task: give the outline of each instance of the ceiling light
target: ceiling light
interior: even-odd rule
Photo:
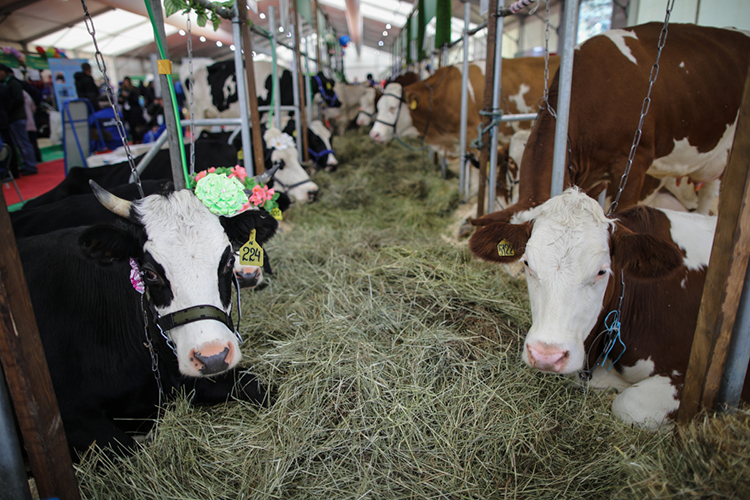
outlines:
[[[223,45],[224,44],[220,41],[216,41],[217,48],[218,47],[222,47]]]
[[[391,24],[389,23],[386,24],[386,28],[387,30],[391,29]]]
[[[287,32],[286,36],[287,38],[291,38],[292,35],[291,32]]]
[[[378,46],[382,46],[381,47],[385,44],[384,43],[382,40],[378,42]]]
[[[278,32],[284,32],[284,30],[283,26],[279,26],[278,30],[280,31]]]
[[[236,48],[234,44],[231,44],[229,48],[230,48],[231,51],[235,51]]]
[[[200,36],[199,40],[202,42],[205,42],[206,40],[207,39],[203,36]]]
[[[260,19],[265,19],[266,17],[266,15],[265,14],[261,12],[259,15]]]
[[[181,36],[185,36],[186,34],[187,33],[183,30],[181,29],[180,28],[179,33]]]
[[[383,31],[383,36],[387,36],[388,34],[388,32],[387,31]]]

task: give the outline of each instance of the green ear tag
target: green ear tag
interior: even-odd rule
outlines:
[[[515,255],[512,247],[509,242],[505,238],[497,244],[497,248],[499,256],[504,257],[510,257]]]
[[[275,208],[273,208],[270,213],[275,219],[279,221],[283,220],[282,211],[277,207]]]
[[[248,266],[263,267],[264,258],[263,251],[259,244],[255,240],[256,231],[254,228],[250,234],[248,242],[243,245],[240,249],[240,265]]]

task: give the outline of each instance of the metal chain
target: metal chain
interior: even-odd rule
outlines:
[[[139,176],[129,146],[125,129],[120,117],[116,104],[116,100],[106,72],[106,65],[104,61],[103,55],[100,50],[95,36],[96,32],[92,19],[87,7],[85,0],[81,0],[82,5],[84,12],[84,22],[88,31],[92,38],[95,49],[95,57],[99,70],[102,72],[105,83],[107,99],[114,113],[117,129],[125,150],[132,175],[136,182],[141,199],[144,194]]]
[[[190,14],[187,15],[187,47],[188,57],[189,79],[190,86],[189,90],[190,134],[190,152],[189,171],[192,176],[195,172],[195,126],[194,103],[194,83],[193,64],[192,45],[191,22]]]
[[[644,121],[649,109],[651,100],[650,97],[653,85],[657,78],[659,67],[659,60],[666,41],[668,31],[667,31],[669,20],[674,3],[674,0],[667,0],[666,14],[664,24],[659,36],[656,60],[651,70],[647,94],[642,105],[638,127],[633,140],[624,172],[620,180],[618,191],[616,196],[607,213],[607,216],[611,216],[615,211],[618,205],[621,194],[626,184],[632,165],[636,151],[640,141]]]
[[[159,395],[159,403],[158,408],[161,409],[162,402],[165,398],[165,395],[159,369],[159,363],[158,354],[152,342],[148,327],[149,321],[147,311],[145,305],[145,294],[141,294],[140,299],[141,310],[144,322],[144,328],[146,341],[145,344],[149,351],[151,358],[151,368],[157,384]]]
[[[544,80],[544,88],[543,101],[547,109],[554,118],[557,119],[556,112],[549,102],[549,90],[548,86],[549,78],[549,47],[550,29],[549,31],[550,23],[550,9],[549,0],[545,0],[546,8],[545,33],[545,57]]]

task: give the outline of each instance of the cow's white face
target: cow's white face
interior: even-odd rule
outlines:
[[[375,102],[376,92],[374,88],[367,88],[359,100],[360,111],[357,116],[356,120],[357,126],[366,126],[371,124],[375,116],[376,111]]]
[[[408,107],[402,102],[403,90],[402,86],[397,83],[390,83],[385,89],[383,94],[378,102],[376,120],[369,135],[375,141],[379,143],[384,143],[390,141],[394,135],[401,135],[401,133],[412,126],[411,118]]]
[[[518,216],[520,221],[533,219],[533,229],[521,260],[525,268],[533,322],[524,344],[523,359],[526,363],[541,370],[562,373],[573,373],[583,368],[585,357],[584,342],[598,321],[611,272],[609,238],[612,222],[608,220],[595,200],[575,191],[566,191],[563,195],[553,198],[544,204]]]
[[[169,196],[152,195],[134,203],[135,211],[149,237],[143,246],[144,256],[141,268],[159,314],[164,315],[197,305],[211,305],[229,313],[231,309],[231,283],[234,259],[230,242],[218,218],[188,190],[181,190]],[[236,366],[242,357],[236,336],[224,323],[214,320],[202,320],[174,328],[169,333],[175,345],[180,372],[188,376],[199,377],[207,374],[200,359],[226,355],[223,359],[226,370]],[[164,285],[153,286],[147,282],[151,280]]]
[[[275,180],[275,190],[286,193],[296,201],[303,203],[314,200],[319,188],[315,183],[311,181],[309,175],[299,163],[298,158],[298,153],[296,148],[290,146],[283,149],[274,149],[271,155],[272,162],[284,161],[284,166],[275,172],[274,178]],[[265,133],[263,137],[266,144],[271,144],[281,133],[277,128],[269,128]]]

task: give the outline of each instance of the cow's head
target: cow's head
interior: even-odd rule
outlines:
[[[300,164],[298,160],[298,153],[296,147],[282,140],[282,132],[275,128],[269,128],[263,135],[264,142],[271,151],[271,163],[281,165],[274,176],[274,188],[278,191],[285,193],[295,201],[304,203],[315,200],[319,188],[310,178],[308,174]]]
[[[249,240],[251,231],[255,230],[255,242],[261,246],[276,232],[277,221],[265,210],[249,210],[232,217],[221,217],[214,214],[188,189],[164,195],[156,194],[132,202],[116,197],[90,181],[97,198],[109,210],[129,221],[128,225],[120,226],[102,224],[89,227],[80,238],[81,247],[90,257],[102,261],[134,259],[154,308],[160,319],[171,318],[178,324],[168,332],[174,344],[180,372],[187,376],[198,377],[217,374],[236,366],[241,357],[238,341],[227,317],[231,312],[234,263],[234,251]],[[204,306],[210,319],[195,319],[196,306]],[[193,321],[182,324],[179,314],[189,314]],[[123,283],[129,278],[123,275]]]
[[[367,126],[371,124],[375,118],[377,112],[376,105],[376,88],[366,88],[359,100],[359,106],[360,106],[358,114],[356,118],[356,124],[359,126]]]
[[[397,83],[390,83],[385,89],[383,94],[377,104],[377,114],[372,128],[369,135],[375,141],[379,143],[384,143],[390,141],[396,135],[400,135],[400,132],[411,127],[411,117],[403,99],[403,89],[401,85]]]
[[[313,120],[308,127],[308,141],[309,153],[313,158],[317,166],[328,171],[335,171],[338,165],[338,161],[335,156],[332,146],[332,136],[330,130],[327,129],[320,120]]]
[[[513,223],[498,222],[479,228],[470,239],[470,248],[475,255],[485,260],[502,263],[522,260],[525,269],[532,315],[532,324],[524,344],[523,359],[526,363],[541,370],[560,373],[574,373],[584,368],[586,354],[584,343],[599,321],[606,295],[611,298],[615,279],[619,280],[621,271],[625,277],[643,280],[662,278],[674,272],[683,263],[683,255],[674,243],[648,234],[632,232],[614,220],[607,218],[598,203],[574,187],[530,210],[516,215]]]
[[[311,86],[311,92],[314,98],[317,93],[320,96],[326,107],[340,108],[342,104],[337,95],[334,89],[335,81],[325,76],[324,72],[319,72],[310,79]]]

